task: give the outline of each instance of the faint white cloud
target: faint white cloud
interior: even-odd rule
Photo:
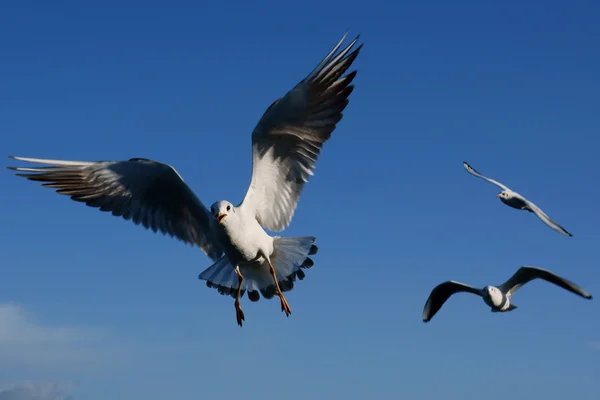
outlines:
[[[69,394],[69,390],[66,386],[51,382],[44,383],[26,382],[13,385],[0,390],[0,400],[74,400]]]
[[[91,380],[110,379],[149,368],[155,370],[160,370],[165,362],[169,365],[178,365],[180,358],[193,356],[198,359],[209,358],[218,362],[223,359],[221,346],[206,346],[206,339],[196,336],[192,339],[174,336],[168,339],[158,332],[154,336],[144,328],[112,335],[108,330],[82,326],[51,323],[49,316],[38,318],[29,310],[15,304],[0,303],[0,393],[13,388],[1,385],[3,380],[11,383],[21,379],[42,379],[52,381],[60,381],[67,380],[77,386]],[[15,389],[10,395],[15,396],[24,393],[22,389]],[[19,399],[19,397],[0,397],[0,400]],[[32,399],[40,400],[47,398],[37,396]],[[51,400],[63,400],[59,397]]]
[[[596,350],[600,350],[600,341],[593,341],[588,343],[588,347],[589,347]]]
[[[38,322],[33,316],[17,304],[0,304],[0,368],[13,366],[44,367],[55,367],[72,366],[83,362],[92,361],[98,352],[95,347],[104,336],[104,332],[100,330],[68,326],[54,326]]]
[[[20,306],[13,304],[0,304],[0,345],[4,344],[13,345],[26,344],[30,345],[60,343],[71,342],[101,338],[101,331],[86,329],[71,327],[63,327],[43,326],[35,321],[32,315],[28,313]]]

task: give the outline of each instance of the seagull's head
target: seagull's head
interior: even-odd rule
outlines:
[[[224,223],[227,216],[235,212],[235,208],[230,202],[222,200],[214,203],[211,207],[211,212],[218,222],[220,224]]]
[[[513,196],[507,191],[503,191],[499,193],[496,196],[502,200],[507,200],[511,198]]]

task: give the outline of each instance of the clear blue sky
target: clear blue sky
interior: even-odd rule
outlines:
[[[73,1],[20,1],[0,5],[0,148],[5,165],[15,165],[6,155],[92,160],[146,157],[172,164],[207,205],[224,198],[237,203],[245,193],[250,177],[250,133],[266,108],[310,71],[346,31],[366,44],[354,66],[359,70],[346,114],[324,149],[286,235],[316,235],[321,249],[305,280],[286,296],[294,313],[287,320],[276,300],[243,303],[247,324],[237,328],[232,299],[207,288],[196,276],[212,263],[200,250],[77,203],[6,171],[1,174],[2,206],[0,210],[0,386],[25,380],[65,382],[77,400],[242,397],[250,399],[400,398],[473,397],[562,400],[565,396],[600,397],[600,329],[599,200],[600,6],[597,1],[481,1],[361,2],[322,1],[285,2],[267,1],[203,2],[107,1],[91,5]],[[582,285],[597,298],[589,302],[548,284],[533,281],[514,297],[518,311],[493,315],[480,299],[466,294],[453,297],[428,325],[421,321],[422,309],[432,287],[450,278],[478,286],[502,283],[523,263],[547,268]],[[570,239],[549,229],[533,215],[507,208],[494,196],[499,189],[465,172],[462,160],[531,199],[575,236]]]

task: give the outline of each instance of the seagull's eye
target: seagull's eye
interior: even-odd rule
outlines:
[[[227,208],[226,208],[228,212],[229,212],[231,208],[228,204]]]

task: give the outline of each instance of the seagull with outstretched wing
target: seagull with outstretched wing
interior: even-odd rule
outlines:
[[[490,307],[492,312],[506,312],[511,311],[517,308],[516,304],[511,303],[511,298],[521,286],[535,279],[541,279],[558,286],[577,295],[586,299],[592,299],[592,295],[574,283],[547,270],[532,266],[522,266],[505,282],[498,286],[487,286],[482,289],[475,288],[469,285],[455,281],[447,281],[440,284],[433,289],[424,307],[422,316],[423,322],[429,322],[433,317],[441,308],[446,301],[454,294],[462,292],[474,294],[483,298],[484,302]]]
[[[553,220],[536,205],[518,193],[513,191],[506,186],[497,181],[487,177],[478,172],[467,163],[463,161],[463,166],[470,174],[483,179],[501,188],[503,190],[496,195],[503,203],[515,209],[524,210],[535,213],[538,218],[548,226],[554,230],[566,236],[574,236]]]
[[[300,281],[306,276],[302,270],[314,266],[310,255],[317,254],[316,237],[286,237],[270,236],[264,229],[279,232],[286,228],[290,223],[305,184],[313,174],[316,161],[324,145],[342,118],[352,92],[356,70],[344,75],[359,54],[362,44],[353,50],[358,37],[340,51],[345,35],[313,71],[281,98],[277,99],[265,112],[252,133],[252,175],[250,185],[242,202],[237,207],[228,201],[217,201],[208,210],[172,166],[144,158],[134,158],[122,161],[73,161],[18,157],[10,157],[17,160],[46,165],[41,167],[9,167],[23,177],[43,184],[74,200],[124,218],[155,232],[160,231],[202,249],[215,262],[198,276],[222,294],[234,297],[238,326],[245,318],[239,301],[247,290],[250,301],[256,302],[262,296],[269,299],[276,295],[280,298],[281,308],[289,317],[291,310],[283,293],[292,289],[297,277]]]

